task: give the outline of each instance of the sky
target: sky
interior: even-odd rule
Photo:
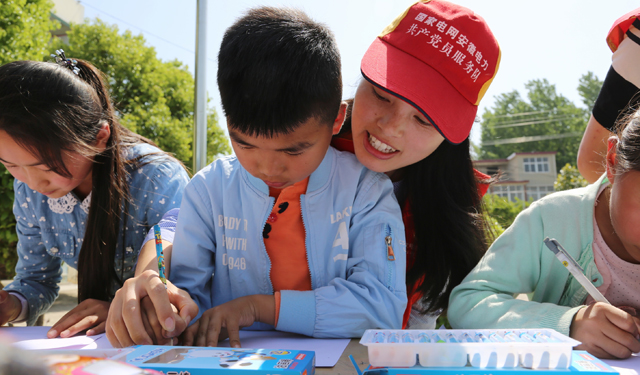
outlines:
[[[486,20],[501,47],[502,58],[497,76],[480,104],[478,115],[491,108],[497,95],[515,90],[525,95],[525,83],[531,80],[545,78],[556,86],[557,92],[583,107],[577,89],[580,77],[590,71],[603,80],[611,64],[611,53],[604,40],[614,20],[638,6],[637,0],[617,0],[608,2],[589,0],[544,0],[534,1],[512,0],[456,0],[455,2],[473,10]],[[344,98],[352,98],[361,77],[360,59],[376,36],[414,1],[396,0],[207,0],[207,91],[219,115],[221,127],[226,127],[216,82],[217,54],[224,31],[249,8],[263,5],[295,7],[304,11],[315,20],[325,23],[335,34],[342,58]],[[186,64],[191,72],[195,73],[196,0],[80,0],[85,10],[85,19],[99,18],[110,24],[117,24],[120,30],[130,29],[134,34],[143,34],[148,45],[155,47],[158,57],[165,61],[177,59]],[[471,136],[472,142],[478,144],[480,140],[479,124],[475,123]]]

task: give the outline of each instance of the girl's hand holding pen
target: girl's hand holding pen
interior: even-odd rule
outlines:
[[[627,358],[633,353],[638,353],[640,349],[639,333],[640,329],[640,320],[611,305],[599,302],[584,307],[577,312],[573,319],[570,330],[570,336],[583,343],[575,349],[586,350],[597,357],[606,359]]]
[[[192,318],[198,314],[198,308],[187,292],[176,287],[168,281],[166,288],[155,271],[148,270],[137,276],[126,281],[123,286],[116,294],[109,310],[106,333],[109,340],[114,347],[124,347],[133,345],[152,344],[170,345],[174,338],[181,334],[187,327]]]

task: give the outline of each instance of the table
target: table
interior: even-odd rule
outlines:
[[[351,339],[345,350],[339,360],[336,366],[327,368],[316,368],[316,374],[322,375],[323,374],[348,375],[357,375],[357,372],[348,356],[352,355],[361,370],[364,370],[368,365],[368,355],[367,348],[359,343],[360,338],[355,339]]]

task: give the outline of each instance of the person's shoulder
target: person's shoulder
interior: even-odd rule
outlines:
[[[14,193],[14,197],[15,201],[19,204],[28,201],[26,200],[31,200],[32,196],[35,195],[35,192],[29,188],[27,184],[15,178],[13,184]]]
[[[37,197],[41,199],[42,195],[36,191],[32,189],[25,183],[17,179],[14,179],[13,184],[15,199],[19,201],[32,201]]]
[[[584,187],[554,192],[543,197],[532,203],[532,205],[547,206],[565,205],[568,203],[578,203],[595,195],[593,190],[598,191],[598,184],[595,183]]]
[[[129,160],[142,157],[147,157],[156,158],[161,156],[166,153],[159,148],[153,145],[144,142],[140,142],[132,145],[128,145],[123,148],[124,153],[126,158]]]
[[[585,187],[561,191],[554,192],[531,203],[529,207],[522,212],[522,214],[540,218],[544,221],[551,220],[558,223],[565,222],[573,222],[576,217],[584,216],[591,217],[593,214],[594,205],[599,185],[598,182]]]
[[[29,188],[28,187],[27,184],[19,180],[14,178],[13,184],[14,192],[16,192],[16,194],[19,190],[20,192],[24,191]]]
[[[236,181],[240,170],[242,170],[242,166],[234,155],[220,157],[196,173],[192,178],[189,185],[197,187],[198,190],[212,193],[221,189],[227,191],[226,187],[228,187]]]
[[[358,160],[354,153],[347,151],[342,151],[337,149],[330,145],[327,152],[332,153],[338,162],[339,167],[343,164],[341,163],[346,163],[346,167],[355,168],[361,169],[363,166]]]
[[[334,153],[336,161],[334,164],[336,170],[335,174],[338,178],[333,182],[339,184],[349,184],[354,186],[357,190],[357,195],[361,197],[366,196],[369,191],[382,191],[386,189],[393,189],[392,183],[387,175],[383,173],[370,170],[360,162],[354,154],[344,151],[340,151],[330,147],[328,152]]]
[[[242,167],[235,155],[228,155],[226,156],[222,156],[216,159],[211,163],[203,168],[194,175],[193,179],[207,180],[213,178],[220,178],[218,177],[228,178],[239,171]]]
[[[140,174],[150,175],[153,178],[160,178],[173,177],[177,175],[183,176],[188,178],[188,175],[183,164],[171,155],[152,145],[145,143],[140,143],[124,148],[125,158],[130,161],[135,161],[132,166],[134,171]]]
[[[336,149],[330,146],[327,153],[332,153],[335,160],[334,164],[336,169],[340,172],[345,172],[352,176],[355,172],[361,179],[365,177],[373,177],[381,174],[380,173],[371,171],[362,164],[353,153],[346,151],[341,151]]]
[[[185,190],[186,194],[193,194],[195,191],[201,200],[209,200],[218,202],[223,201],[231,195],[234,196],[238,194],[240,186],[238,181],[240,181],[238,172],[242,169],[241,165],[235,156],[224,156],[218,158],[195,174],[188,184]]]

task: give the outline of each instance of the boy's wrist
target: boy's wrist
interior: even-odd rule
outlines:
[[[256,321],[267,324],[275,325],[275,297],[272,295],[259,295],[252,295],[251,297],[255,310],[256,317]]]

